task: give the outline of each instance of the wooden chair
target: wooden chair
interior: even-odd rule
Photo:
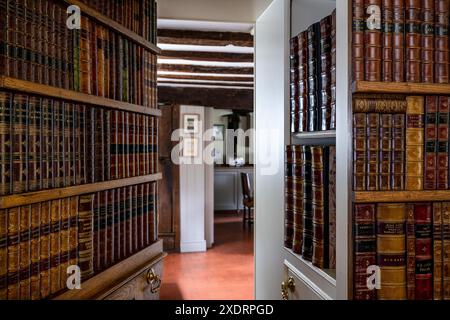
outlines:
[[[244,228],[247,221],[249,225],[254,222],[253,221],[253,217],[251,213],[251,212],[254,207],[254,201],[253,196],[250,185],[250,180],[249,175],[250,174],[241,172],[241,178],[243,197],[243,208],[244,206],[243,215],[243,222]]]

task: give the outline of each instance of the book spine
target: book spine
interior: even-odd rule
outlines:
[[[291,114],[291,126],[292,132],[299,132],[299,124],[297,114],[299,110],[299,99],[300,95],[299,88],[300,90],[299,75],[299,41],[299,36],[296,36],[290,39],[290,92]]]
[[[377,293],[378,299],[383,300],[403,300],[407,298],[406,281],[406,266],[405,229],[406,215],[405,204],[377,204],[377,263],[381,270],[381,287]]]
[[[382,0],[382,58],[382,81],[389,82],[393,82],[393,20],[394,22],[393,13],[393,0]]]
[[[379,181],[379,167],[380,161],[379,157],[380,149],[380,119],[379,114],[375,113],[369,113],[366,117],[367,135],[367,155],[366,182],[368,191],[375,191],[380,190]]]
[[[50,290],[52,294],[57,293],[60,289],[60,267],[62,251],[61,250],[61,235],[60,237],[61,229],[61,210],[62,212],[61,204],[61,200],[54,200],[50,202],[51,211],[50,216],[51,219],[50,240]]]
[[[449,66],[450,62],[449,53],[449,45],[448,36],[449,22],[448,13],[450,10],[450,0],[435,0],[435,31],[435,53],[435,70],[434,74],[436,83],[449,83]]]
[[[442,205],[442,228],[443,250],[443,275],[443,300],[450,300],[450,203],[444,202]]]
[[[330,108],[330,130],[336,129],[336,53],[337,49],[336,45],[337,41],[336,26],[337,28],[336,19],[336,10],[334,10],[332,14],[331,31],[331,58],[330,77],[331,81],[330,86],[331,95]]]
[[[61,199],[60,234],[60,262],[59,266],[60,278],[59,286],[60,290],[66,287],[67,277],[67,270],[69,266],[70,254],[70,202],[70,198]]]
[[[393,114],[392,118],[393,122],[392,127],[392,152],[391,179],[391,189],[399,191],[405,189],[405,114]]]
[[[10,22],[12,18],[9,11],[9,6],[11,1],[7,0],[8,1],[0,1],[0,11],[4,13],[0,17],[0,74],[7,76],[9,75],[9,66],[10,62],[9,51],[10,40],[9,38],[10,32],[9,28]]]
[[[443,256],[442,221],[442,203],[434,202],[432,210],[433,210],[433,236],[432,241],[433,249],[432,247],[433,257],[433,300],[442,300],[443,296],[443,273],[442,275],[443,265],[442,261]]]
[[[449,126],[450,120],[449,116],[450,106],[450,101],[449,97],[445,96],[438,97],[438,102],[437,145],[437,189],[449,189],[449,138],[450,140],[449,131]]]
[[[8,283],[7,279],[8,275],[8,213],[6,209],[1,209],[0,212],[0,300],[6,300],[8,295],[7,296],[8,290]]]
[[[312,155],[310,146],[302,146],[301,149],[302,164],[302,168],[303,192],[303,238],[302,255],[305,260],[312,261],[313,249],[313,219],[312,188]]]
[[[30,206],[23,206],[19,208],[20,212],[19,217],[20,217],[19,226],[19,274],[20,300],[28,300],[31,298],[30,291],[30,265],[31,243],[30,239],[31,219],[31,210]]]
[[[319,82],[317,78],[319,65],[317,57],[318,57],[318,46],[317,41],[321,41],[317,33],[318,31],[320,35],[320,22],[318,28],[317,23],[312,25],[308,29],[308,116],[308,131],[317,131],[318,127],[318,115],[317,111],[319,106],[318,102]]]
[[[407,101],[406,128],[406,169],[405,186],[406,190],[423,190],[423,179],[424,141],[424,98],[417,96],[408,96]]]
[[[393,96],[386,95],[378,96],[370,95],[365,96],[359,96],[353,99],[353,112],[356,113],[406,113],[406,109],[407,105],[404,97],[398,96],[393,95]]]
[[[51,263],[51,243],[50,239],[51,227],[51,209],[50,202],[46,201],[41,204],[40,227],[40,237],[39,241],[40,245],[40,260],[39,264],[40,278],[40,298],[47,298],[50,294],[50,283],[51,279],[50,275]]]
[[[406,282],[407,300],[415,300],[416,286],[416,249],[415,226],[415,215],[414,204],[407,204],[406,207]]]
[[[404,0],[393,0],[393,81],[397,82],[401,82],[405,81],[405,58],[406,60],[405,51],[405,4]]]
[[[392,172],[391,173],[392,153],[392,127],[393,121],[392,114],[379,114],[380,126],[380,135],[379,172],[379,190],[392,190],[391,182]]]
[[[336,269],[336,146],[329,146],[329,164],[328,183],[329,203],[328,214],[329,235],[328,239],[329,247],[329,260],[328,264],[330,269]]]
[[[88,60],[90,67],[89,80],[90,88],[90,92],[95,95],[99,95],[98,86],[98,70],[99,66],[98,62],[100,57],[98,56],[97,43],[97,35],[100,33],[99,26],[92,21],[88,19],[87,23],[89,30],[88,36],[87,40],[89,45],[89,49],[88,51],[90,55]]]
[[[120,260],[122,256],[121,255],[121,236],[122,238],[121,231],[121,209],[120,205],[121,201],[121,193],[120,189],[115,189],[114,192],[115,199],[114,207],[115,205],[114,212],[114,261],[116,262]]]
[[[11,179],[13,183],[13,193],[22,193],[28,191],[28,168],[27,164],[28,152],[28,148],[27,139],[29,115],[28,110],[28,96],[18,94],[14,94],[14,101],[12,113],[12,135],[11,139],[12,151],[12,166]]]
[[[303,163],[301,147],[299,146],[291,146],[292,166],[292,183],[291,187],[292,195],[292,202],[293,230],[293,242],[292,249],[294,253],[301,254],[303,245],[303,209],[304,207],[302,190],[303,190],[302,172],[303,168]]]
[[[64,102],[55,101],[54,108],[54,133],[55,153],[56,169],[55,167],[56,176],[55,183],[55,187],[64,187],[66,180],[65,151],[65,113],[66,103]]]
[[[427,96],[425,99],[425,145],[425,155],[424,168],[425,172],[424,179],[424,189],[435,190],[437,185],[437,149],[438,109],[438,102],[436,96]]]
[[[79,196],[75,197],[71,197],[69,200],[69,223],[68,221],[69,229],[69,266],[78,265],[78,225],[79,203]]]
[[[376,300],[376,290],[370,290],[367,285],[367,267],[376,264],[376,243],[375,204],[356,204],[354,208],[353,217],[354,224],[353,228],[354,250],[354,286],[353,291],[355,300]]]
[[[138,190],[138,199],[137,197],[138,205],[138,213],[139,217],[138,222],[138,245],[139,249],[140,249],[144,248],[145,244],[144,238],[145,234],[144,232],[145,228],[145,222],[144,201],[144,186],[145,185],[141,184],[137,186]]]
[[[422,42],[421,27],[421,0],[406,0],[405,9],[406,7],[406,35],[405,33],[406,41],[406,82],[421,82],[422,78],[421,77]]]
[[[90,53],[91,51],[90,46],[91,44],[90,39],[91,33],[89,20],[85,17],[81,16],[81,23],[80,38],[79,53],[80,69],[79,73],[80,77],[79,81],[80,83],[80,91],[87,94],[92,94],[91,81],[91,59]]]
[[[112,99],[117,99],[116,96],[116,85],[117,77],[116,79],[117,74],[116,67],[117,60],[116,49],[116,38],[115,33],[110,31],[109,34],[109,47],[110,45],[109,52],[110,56],[109,65],[109,98]]]
[[[11,160],[12,162],[11,153],[11,122],[12,100],[12,94],[5,92],[0,92],[0,196],[6,195],[11,193]]]
[[[422,44],[421,45],[421,72],[422,82],[429,83],[434,83],[434,55],[435,47],[434,49],[435,42],[434,38],[435,16],[435,0],[422,0],[421,4],[422,8],[421,19],[422,19],[421,32],[422,33],[421,40]]]
[[[31,240],[30,247],[30,297],[32,300],[36,300],[40,299],[40,270],[39,266],[40,262],[40,240],[41,236],[40,231],[41,205],[42,204],[39,203],[31,205],[31,225],[30,236]]]
[[[294,182],[293,169],[294,165],[293,160],[293,146],[286,146],[285,149],[286,158],[285,169],[285,206],[284,229],[284,247],[292,249],[293,245],[294,225],[294,203],[293,199],[294,185],[293,180]]]
[[[104,44],[105,32],[103,27],[97,25],[95,26],[96,32],[96,37],[97,59],[97,68],[96,66],[97,74],[96,78],[97,86],[97,95],[104,97],[105,95],[105,85],[104,80],[105,68],[105,49]]]
[[[324,18],[320,21],[320,68],[318,78],[320,78],[320,84],[319,93],[320,97],[319,114],[319,124],[318,129],[323,131],[330,129],[331,113],[331,49],[332,45],[331,40],[331,33],[332,19],[331,15]]]
[[[111,180],[111,158],[112,160],[111,151],[111,141],[112,137],[110,133],[111,133],[111,122],[112,114],[114,111],[109,110],[105,110],[104,113],[104,129],[103,133],[104,137],[103,141],[104,145],[104,153],[103,160],[104,170],[103,168],[104,174],[104,179],[107,181]]]
[[[432,214],[432,206],[429,202],[422,204],[414,204],[414,211],[415,221],[416,255],[415,268],[416,272],[415,277],[415,298],[419,300],[432,300],[433,296],[433,248],[432,237],[433,233]]]
[[[365,41],[364,37],[365,27],[365,13],[364,0],[353,0],[353,4],[352,41],[352,58],[353,80],[356,81],[364,80],[365,76]]]
[[[371,14],[373,18],[367,20],[364,36],[365,46],[365,81],[381,81],[382,69],[382,43],[381,20],[380,12],[377,13],[377,10],[381,11],[382,0],[364,0],[365,12]]]
[[[114,228],[113,230],[114,223],[113,218],[114,220],[114,190],[110,190],[106,191],[105,201],[107,202],[106,211],[105,225],[106,229],[105,236],[105,267],[106,268],[114,263]]]
[[[353,180],[353,187],[354,191],[362,191],[366,190],[366,167],[367,145],[367,140],[366,135],[367,131],[366,118],[366,114],[362,113],[354,113],[353,116]]]
[[[81,272],[81,279],[85,280],[92,276],[94,272],[94,261],[93,252],[94,248],[93,241],[93,233],[94,221],[93,210],[93,195],[84,195],[79,197],[78,231],[78,261]]]
[[[8,255],[7,259],[8,263],[7,278],[7,283],[8,287],[7,292],[7,296],[8,300],[18,300],[20,297],[20,288],[19,281],[20,261],[19,250],[20,242],[20,207],[16,207],[7,210],[8,220],[8,225],[7,229],[8,235],[8,246],[7,251]]]
[[[133,253],[137,252],[139,248],[139,232],[138,225],[139,227],[138,219],[139,221],[138,210],[138,192],[137,187],[136,185],[129,187],[131,188],[132,198],[132,248]]]

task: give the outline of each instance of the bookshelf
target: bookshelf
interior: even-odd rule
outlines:
[[[0,81],[2,116],[2,138],[15,135],[13,139],[17,139],[16,122],[24,116],[24,121],[20,123],[25,149],[19,159],[25,159],[19,175],[15,170],[11,176],[25,180],[26,189],[15,192],[16,179],[2,177],[3,189],[0,198],[0,212],[3,236],[10,237],[19,232],[20,250],[12,246],[2,247],[2,258],[6,253],[11,261],[21,261],[17,267],[22,275],[26,269],[30,277],[14,278],[14,267],[1,265],[6,274],[1,274],[0,299],[157,299],[163,262],[166,255],[157,234],[158,216],[158,182],[163,178],[158,169],[158,124],[161,113],[157,106],[156,80],[156,57],[161,51],[155,44],[82,2],[56,0],[36,3],[3,2],[1,15],[6,15],[2,22],[8,21],[8,15],[17,15],[13,29],[9,30],[7,25],[0,25],[12,50],[3,53]],[[64,15],[67,4],[80,6],[83,23],[81,33],[66,31]],[[82,274],[82,290],[67,290],[65,283],[66,266],[78,264]],[[156,13],[148,14],[140,13],[139,22],[134,15],[133,26],[154,39],[149,29],[156,30]],[[12,171],[17,160],[6,161],[6,152],[17,152],[2,148],[2,166]],[[133,11],[138,8],[156,9],[156,2],[145,1],[134,2]],[[131,66],[126,71],[111,65],[112,49],[121,66]],[[26,20],[20,13],[36,10],[36,18]],[[29,32],[27,39],[19,43],[19,32]],[[40,263],[39,272],[31,271],[32,264]],[[39,181],[34,189],[30,188],[30,180]],[[21,56],[10,56],[10,52],[24,52]],[[93,51],[90,57],[85,54],[90,46]],[[126,152],[123,159],[119,160],[119,151]],[[113,6],[115,1],[106,1],[102,4]],[[122,44],[129,40],[129,52]],[[118,13],[123,8],[116,4],[115,8]],[[28,139],[31,131],[33,127],[33,140]],[[48,145],[52,152],[45,155]],[[39,23],[36,28],[29,28],[34,23]],[[118,168],[113,170],[111,159]],[[24,223],[29,213],[28,226]],[[45,175],[40,171],[47,166]],[[30,167],[31,159],[37,163]],[[122,116],[119,130],[118,119]],[[74,85],[78,80],[78,90]],[[28,232],[30,239],[24,237]]]
[[[398,83],[382,82],[356,81],[352,83],[352,93],[367,93],[390,94],[401,94],[434,95],[448,95],[450,92],[450,85],[446,84],[426,83],[412,83],[400,82]]]

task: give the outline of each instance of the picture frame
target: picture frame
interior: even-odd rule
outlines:
[[[198,114],[184,114],[183,117],[183,125],[184,133],[193,134],[198,134],[199,132],[199,127],[200,115]]]
[[[198,157],[198,146],[199,146],[198,142],[198,138],[189,138],[185,137],[182,141],[182,156],[185,157],[190,157],[194,158]]]

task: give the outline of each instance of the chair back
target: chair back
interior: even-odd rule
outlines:
[[[241,172],[241,176],[242,190],[244,199],[247,199],[252,197],[252,193],[251,191],[249,174],[247,173]]]

